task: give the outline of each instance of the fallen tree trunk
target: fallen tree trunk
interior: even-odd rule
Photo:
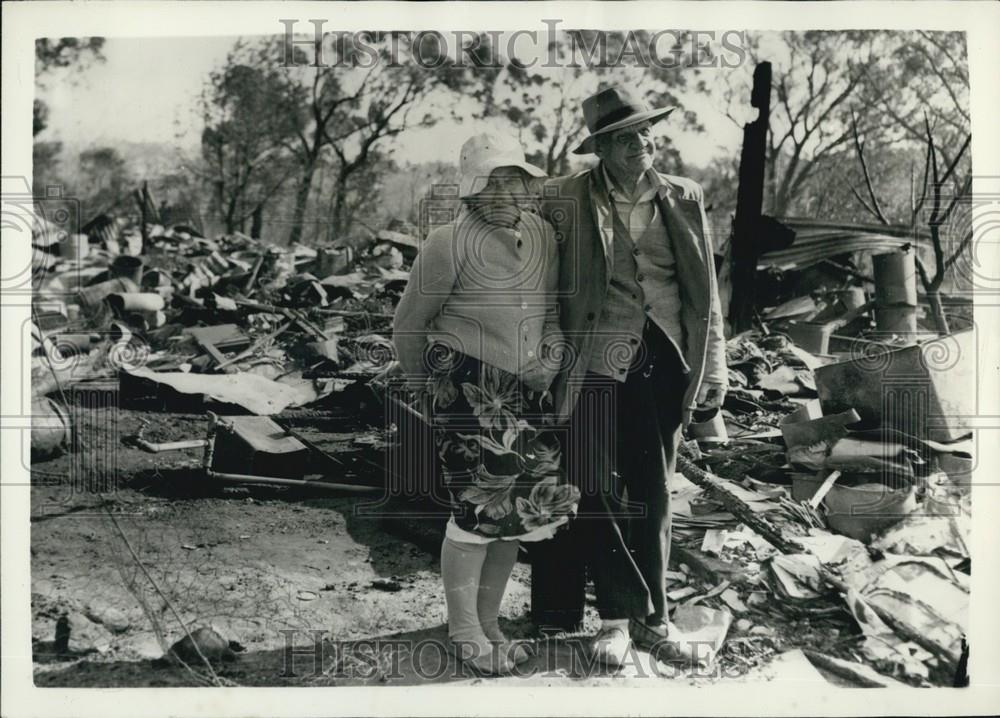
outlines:
[[[704,489],[709,497],[723,505],[725,509],[770,543],[783,554],[812,553],[794,540],[785,537],[779,528],[775,526],[763,516],[754,512],[744,501],[730,491],[725,485],[725,480],[698,467],[690,458],[690,450],[681,445],[677,459],[677,468],[687,478]],[[847,587],[841,578],[822,565],[820,571],[825,581],[840,591],[846,591]]]
[[[764,517],[755,513],[738,497],[728,490],[724,480],[698,467],[685,453],[686,449],[682,446],[677,459],[677,468],[687,478],[704,489],[709,497],[723,505],[725,509],[777,548],[783,553],[802,553],[806,550],[795,542],[785,538],[780,530]]]

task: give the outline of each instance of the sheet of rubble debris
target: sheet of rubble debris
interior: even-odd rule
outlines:
[[[856,364],[915,350],[883,343],[863,356],[809,353],[791,341],[780,311],[761,332],[745,333],[727,342],[731,389],[721,413],[696,416],[672,486],[675,542],[668,588],[676,622],[685,630],[703,635],[723,675],[799,674],[804,671],[849,685],[960,685],[965,679],[970,558],[967,551],[971,449],[961,426],[933,435],[895,424],[871,406],[842,406],[842,384]],[[208,239],[189,227],[156,227],[141,258],[135,240],[118,245],[79,242],[73,257],[60,257],[42,242],[36,249],[36,295],[32,317],[32,455],[34,461],[88,449],[71,424],[74,411],[110,391],[127,411],[205,416],[201,430],[166,443],[144,431],[143,420],[124,434],[123,442],[169,461],[174,451],[203,450],[200,467],[209,477],[234,484],[302,487],[349,494],[382,489],[388,453],[407,434],[386,418],[385,376],[391,366],[390,317],[406,282],[417,243],[388,234],[363,253],[344,247],[279,247],[238,234]],[[403,520],[395,527],[432,550],[440,529]],[[399,421],[419,424],[414,411],[400,404]]]

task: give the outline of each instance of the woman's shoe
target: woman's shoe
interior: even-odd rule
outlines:
[[[449,640],[449,652],[460,662],[481,677],[508,675],[513,671],[513,661],[508,658],[508,652],[500,645],[487,642],[485,644],[476,642],[456,641]]]
[[[502,653],[514,664],[521,664],[533,658],[534,654],[530,647],[529,643],[522,641],[511,641],[506,639],[500,643]]]
[[[497,646],[501,652],[514,664],[520,664],[530,659],[533,654],[529,647],[529,643],[525,641],[512,641],[501,631],[497,625],[483,627],[487,637],[493,645]]]

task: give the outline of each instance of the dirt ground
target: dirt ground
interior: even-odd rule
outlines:
[[[237,659],[217,665],[217,682],[261,686],[288,685],[417,684],[425,682],[524,681],[549,685],[617,684],[676,678],[695,683],[773,679],[767,664],[777,654],[803,645],[841,654],[853,640],[842,617],[793,619],[761,609],[750,615],[755,629],[732,630],[714,670],[704,675],[676,672],[636,651],[632,663],[613,676],[586,661],[582,635],[535,640],[535,656],[516,677],[484,679],[459,666],[440,650],[446,635],[443,593],[438,568],[439,523],[389,520],[362,515],[371,498],[268,488],[221,487],[199,473],[202,449],[155,454],[128,446],[122,439],[145,423],[144,436],[153,442],[204,437],[206,415],[118,410],[113,422],[90,410],[74,413],[84,437],[80,451],[33,464],[31,543],[33,634],[36,685],[43,686],[132,686],[205,685],[209,680],[202,665],[191,670],[159,661],[166,647],[184,635],[182,627],[210,626],[235,644]],[[502,607],[501,627],[512,637],[534,639],[529,619],[530,567],[517,564]],[[57,650],[56,637],[59,616],[70,616],[70,643]],[[87,468],[97,466],[118,479],[96,484]]]

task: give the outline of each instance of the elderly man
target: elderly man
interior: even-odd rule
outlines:
[[[650,109],[630,87],[610,87],[583,101],[583,112],[590,134],[574,152],[598,155],[596,167],[546,183],[543,213],[554,226],[560,246],[560,324],[566,340],[563,371],[553,387],[556,408],[569,428],[565,454],[570,477],[583,491],[578,518],[567,533],[533,549],[533,617],[540,629],[580,630],[583,614],[585,567],[591,571],[602,625],[593,646],[598,659],[608,664],[622,664],[632,642],[653,651],[678,648],[669,636],[665,578],[670,544],[669,481],[681,433],[693,410],[721,406],[727,382],[721,314],[701,188],[693,180],[655,172],[652,127],[674,109]]]

